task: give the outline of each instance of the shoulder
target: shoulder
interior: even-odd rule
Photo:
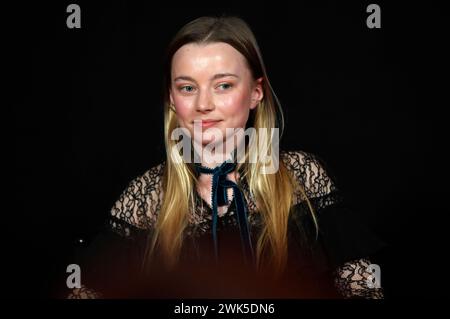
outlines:
[[[162,163],[151,168],[141,175],[132,180],[121,194],[114,204],[111,210],[112,219],[118,222],[124,222],[132,226],[142,229],[147,229],[152,227],[155,222],[161,206],[163,191],[163,187],[162,183],[165,164]]]
[[[300,184],[301,187],[303,187],[307,197],[310,198],[322,196],[329,194],[335,191],[336,189],[335,179],[330,172],[325,163],[320,157],[314,154],[299,150],[295,151],[284,151],[280,152],[280,157],[286,168],[294,178],[296,182]]]

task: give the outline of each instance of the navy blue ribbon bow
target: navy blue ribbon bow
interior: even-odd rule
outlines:
[[[234,201],[236,208],[236,216],[239,227],[244,259],[247,263],[249,257],[253,262],[253,251],[249,227],[247,217],[247,209],[243,195],[237,184],[232,181],[227,179],[227,175],[236,169],[236,163],[227,161],[213,169],[202,166],[199,164],[195,164],[197,172],[212,175],[212,209],[213,213],[212,220],[212,231],[214,246],[216,261],[218,257],[217,229],[218,213],[218,207],[223,206],[228,204],[228,196],[227,192],[228,188],[233,188]]]

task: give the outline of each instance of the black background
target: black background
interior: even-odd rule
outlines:
[[[409,3],[397,4],[376,2],[381,6],[381,29],[368,29],[366,23],[368,2],[348,3],[316,1],[285,4],[279,2],[207,6],[189,2],[179,3],[75,2],[81,6],[81,29],[68,29],[66,24],[68,0],[56,4],[40,4],[32,8],[32,26],[28,33],[31,46],[31,76],[25,80],[32,86],[24,92],[24,104],[15,110],[16,141],[15,202],[21,217],[20,227],[12,227],[19,245],[12,247],[19,258],[12,258],[10,264],[19,271],[15,285],[19,296],[29,296],[28,284],[33,281],[33,297],[53,297],[65,275],[73,249],[87,244],[100,228],[112,205],[129,181],[164,159],[163,120],[161,97],[162,65],[165,49],[170,39],[182,25],[202,15],[235,14],[245,19],[253,29],[261,48],[272,85],[285,110],[286,128],[282,141],[283,149],[301,149],[318,155],[325,160],[348,201],[389,246],[378,258],[382,271],[382,282],[388,297],[442,297],[444,270],[438,271],[436,263],[445,255],[445,214],[449,212],[443,203],[448,187],[444,181],[445,162],[441,155],[444,144],[441,110],[446,106],[436,96],[446,88],[440,80],[444,44],[442,8]]]

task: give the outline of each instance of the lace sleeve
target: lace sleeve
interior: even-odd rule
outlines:
[[[156,218],[161,206],[162,196],[162,180],[164,165],[160,164],[130,182],[128,186],[115,203],[110,211],[113,217],[111,225],[113,229],[117,227],[120,232],[124,232],[123,223],[116,223],[113,219],[122,221],[128,224],[141,229],[147,229],[154,225]]]
[[[381,287],[376,287],[370,277],[373,274],[368,270],[368,266],[372,263],[368,259],[364,258],[356,260],[344,264],[335,271],[335,285],[339,293],[345,298],[377,299],[383,299],[384,297],[383,291]],[[370,286],[371,282],[373,286]]]
[[[340,273],[347,274],[353,264],[358,272],[361,268],[361,263],[359,268],[354,265],[359,265],[353,261],[362,258],[371,257],[387,245],[369,228],[363,215],[351,208],[336,185],[335,179],[323,161],[317,156],[301,151],[285,153],[283,159],[286,166],[300,186],[304,188],[304,195],[301,191],[295,192],[294,204],[300,203],[300,209],[295,210],[299,216],[295,218],[300,230],[314,228],[309,234],[315,234],[315,228],[311,226],[310,218],[305,212],[309,211],[305,201],[305,194],[313,208],[318,224],[318,238],[310,237],[309,244],[317,244],[327,257],[331,271],[344,265],[342,269],[347,271]]]
[[[305,196],[316,203],[315,208],[319,210],[338,201],[337,190],[334,180],[324,167],[324,163],[316,156],[302,151],[292,151],[288,152],[283,152],[281,157],[287,169],[304,190],[304,193],[298,190],[296,191],[294,199],[294,204],[305,202]]]
[[[67,297],[66,299],[101,299],[103,296],[98,292],[92,289],[90,289],[82,285],[81,288],[77,288],[73,289]]]

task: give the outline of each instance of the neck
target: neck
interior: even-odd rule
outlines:
[[[194,150],[198,158],[197,164],[212,169],[218,167],[226,161],[230,160],[231,161],[235,161],[234,154],[234,150],[228,153],[226,152],[215,152],[216,148],[211,152],[208,150],[201,152],[197,152],[194,146]],[[212,174],[199,174],[198,179],[197,187],[203,192],[208,192],[211,190],[212,178]],[[227,174],[227,179],[231,181],[236,182],[239,175],[237,174],[236,169]],[[204,154],[201,157],[197,154]]]
[[[212,149],[211,148],[197,145],[194,144],[194,162],[200,164],[205,167],[212,168],[219,166],[226,161],[233,160],[233,156],[234,150],[228,153],[225,147],[216,147]]]
[[[201,140],[191,139],[195,163],[200,163],[203,167],[213,168],[220,165],[227,160],[239,161],[241,156],[245,153],[246,146],[245,141],[245,135],[241,134],[236,134],[231,136],[227,136],[224,140],[211,143],[204,145]]]

